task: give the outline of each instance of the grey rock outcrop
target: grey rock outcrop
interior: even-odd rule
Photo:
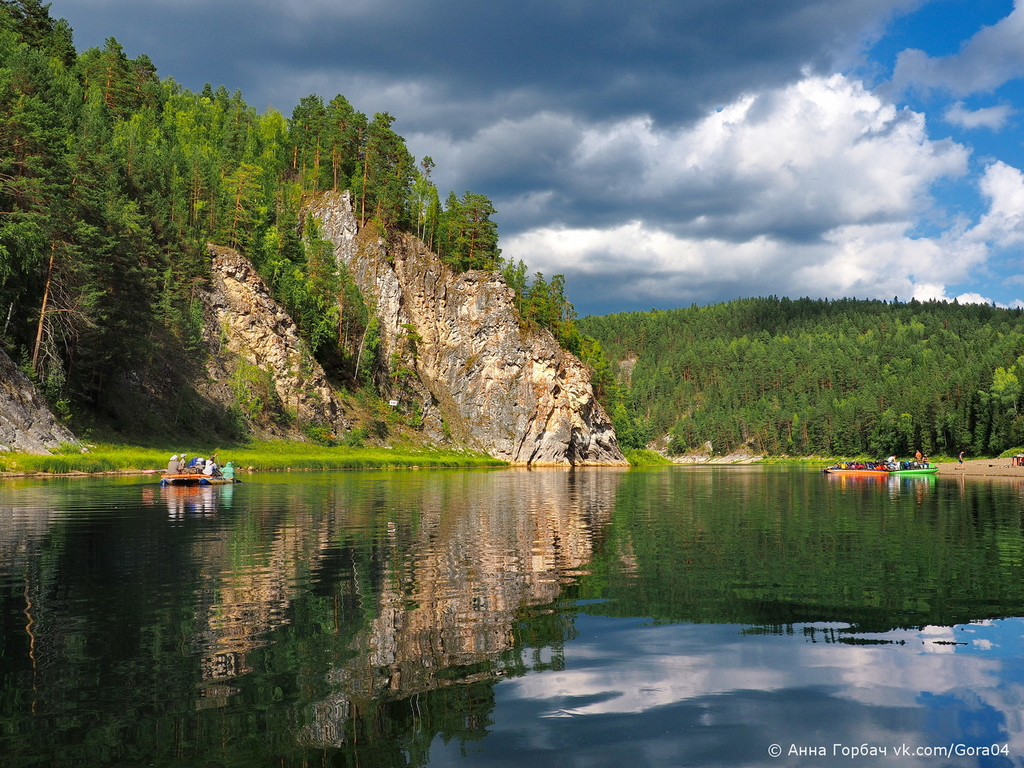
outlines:
[[[17,367],[4,352],[0,349],[0,451],[16,451],[37,454],[49,454],[63,443],[78,444],[76,437],[55,418],[35,386]]]
[[[335,245],[336,258],[345,264],[366,298],[374,305],[379,320],[385,357],[415,371],[418,381],[413,389],[424,416],[424,430],[437,433],[441,427],[462,443],[515,464],[548,465],[626,465],[608,415],[594,397],[588,369],[573,355],[563,350],[547,330],[523,330],[514,306],[514,294],[500,275],[483,271],[453,272],[418,239],[407,235],[393,237],[389,244],[358,230],[348,193],[322,193],[308,209],[320,220],[325,237]]]
[[[209,248],[212,278],[209,289],[202,294],[206,316],[205,340],[210,351],[207,364],[208,393],[221,402],[230,403],[246,397],[245,388],[264,388],[266,392],[252,391],[252,400],[276,400],[282,419],[267,418],[267,412],[246,414],[255,422],[250,426],[269,436],[295,435],[297,425],[329,426],[339,433],[348,427],[341,404],[335,396],[323,369],[301,342],[294,321],[271,297],[269,289],[250,262],[232,249],[211,244]]]

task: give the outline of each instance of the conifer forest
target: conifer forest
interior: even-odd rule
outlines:
[[[676,310],[582,318],[580,330],[597,339],[616,370],[618,383],[628,382],[616,423],[620,441],[627,444],[669,434],[669,451],[679,453],[711,447],[719,455],[741,448],[768,455],[876,456],[924,454],[954,456],[962,449],[973,455],[994,455],[1024,443],[1021,381],[1024,377],[1024,313],[1020,310],[951,302],[820,300],[767,297]]]

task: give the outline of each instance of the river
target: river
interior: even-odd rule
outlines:
[[[670,467],[657,469],[405,471],[255,474],[236,487],[161,490],[150,477],[0,480],[0,766],[30,766],[476,766],[1024,765],[1024,489],[1019,482],[936,478],[832,478],[807,469],[778,467]]]

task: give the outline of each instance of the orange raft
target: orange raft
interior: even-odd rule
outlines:
[[[220,477],[213,477],[195,473],[180,473],[176,474],[166,474],[161,477],[160,486],[205,486],[234,484],[242,482],[236,478]]]

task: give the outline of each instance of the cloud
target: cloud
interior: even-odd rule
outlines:
[[[963,102],[958,101],[947,109],[943,118],[948,123],[969,129],[984,127],[997,131],[1001,130],[1005,125],[1009,117],[1015,112],[1010,106],[1005,104],[971,111],[965,108]]]
[[[558,113],[542,113],[489,126],[465,142],[438,136],[414,135],[410,141],[430,151],[456,189],[471,178],[499,191],[499,211],[514,213],[505,225],[515,232],[540,223],[527,219],[530,212],[568,226],[599,222],[614,226],[637,219],[680,233],[743,241],[762,234],[785,240],[812,241],[838,225],[903,220],[929,206],[928,185],[936,179],[964,174],[969,151],[955,142],[928,140],[923,114],[898,109],[866,91],[860,83],[838,75],[827,78],[810,76],[788,87],[741,97],[693,125],[674,129],[661,129],[645,116],[592,125]],[[549,192],[547,211],[538,211],[530,203],[539,192]]]
[[[905,233],[911,222],[838,227],[819,243],[787,243],[762,236],[740,243],[709,239],[682,238],[636,223],[611,230],[541,229],[520,235],[505,245],[505,255],[521,259],[549,274],[562,273],[568,276],[573,299],[583,313],[599,313],[614,305],[636,309],[712,302],[753,295],[777,295],[831,297],[946,299],[946,285],[963,282],[990,254],[986,246],[949,235],[937,239],[911,238]]]
[[[987,167],[979,183],[980,190],[989,201],[989,209],[967,235],[971,240],[988,243],[1001,248],[1017,246],[1024,242],[1024,173],[998,160]]]
[[[545,136],[560,135],[563,147],[557,176],[562,185],[547,188],[547,212],[516,205],[525,195],[499,202],[499,209],[516,211],[525,227],[502,242],[505,254],[550,272],[570,274],[577,291],[597,303],[621,295],[638,306],[669,305],[765,294],[939,298],[944,285],[961,281],[988,256],[981,230],[966,238],[963,224],[936,238],[914,238],[910,234],[921,214],[932,206],[928,188],[937,180],[966,174],[969,150],[949,140],[929,140],[923,116],[883,101],[855,81],[838,75],[827,78],[810,76],[791,86],[741,98],[688,127],[666,132],[639,118],[595,129],[562,121],[560,131],[537,132]],[[467,175],[487,175],[478,164],[495,153],[468,145],[446,158],[456,169],[467,163],[474,168]],[[992,177],[1000,200],[1009,195],[1013,180]],[[586,225],[586,211],[603,210],[605,223]],[[1003,232],[1009,223],[992,221],[988,228]],[[538,173],[533,197],[548,179]],[[529,145],[531,130],[517,131]],[[613,219],[623,212],[632,217],[626,221]],[[547,214],[549,223],[529,219]],[[571,154],[563,146],[575,141]]]
[[[112,34],[131,52],[147,52],[164,73],[195,89],[207,81],[242,89],[248,100],[259,107],[271,100],[287,112],[304,94],[295,83],[314,81],[324,84],[323,97],[342,92],[358,107],[371,112],[382,108],[370,91],[365,104],[351,88],[352,83],[382,82],[451,106],[468,127],[451,119],[415,125],[414,129],[446,129],[458,133],[480,125],[495,103],[528,104],[530,112],[556,109],[596,120],[646,113],[661,124],[693,119],[716,104],[731,101],[739,94],[798,80],[803,66],[825,73],[856,54],[864,37],[876,34],[888,17],[916,4],[916,0],[785,0],[766,4],[758,0],[683,0],[679,2],[596,0],[495,0],[491,2],[399,0],[344,2],[329,0],[222,0],[216,3],[169,0],[56,0],[51,13],[69,18],[80,45],[99,45]],[[433,112],[429,103],[413,99],[394,112],[400,117]]]
[[[990,299],[982,296],[975,292],[974,292],[957,295],[956,300],[959,304],[973,304],[990,305],[994,302]]]
[[[901,92],[907,88],[944,90],[957,96],[965,96],[973,93],[992,91],[1008,81],[1024,76],[1024,6],[1015,1],[1013,11],[994,25],[983,28],[964,44],[958,53],[943,57],[930,57],[923,50],[907,49],[899,54],[891,81],[892,87]]]

